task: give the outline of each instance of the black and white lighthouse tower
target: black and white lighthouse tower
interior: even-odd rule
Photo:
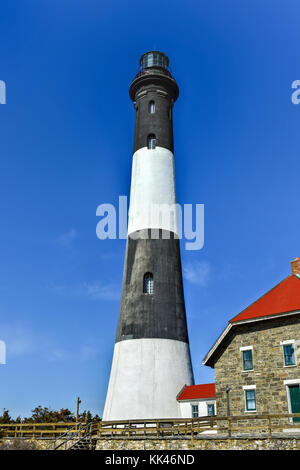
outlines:
[[[166,217],[166,208],[176,206],[173,136],[173,106],[179,94],[178,86],[169,69],[169,58],[163,53],[156,50],[142,54],[139,71],[130,85],[129,93],[135,108],[135,127],[128,232],[121,301],[111,372],[102,420],[152,419],[157,418],[175,418],[180,416],[176,396],[185,384],[190,385],[194,383],[187,328],[176,212],[171,210]]]

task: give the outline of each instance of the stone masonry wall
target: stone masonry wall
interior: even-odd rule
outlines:
[[[268,320],[241,325],[234,328],[216,359],[215,366],[216,396],[218,417],[227,415],[226,385],[230,385],[230,410],[232,415],[253,415],[253,413],[245,412],[245,399],[243,385],[256,385],[256,396],[257,414],[263,414],[268,413],[272,414],[289,413],[287,393],[283,380],[292,379],[300,379],[300,360],[298,356],[298,365],[285,367],[281,341],[290,340],[300,340],[300,316],[292,316],[278,319]],[[253,371],[244,372],[243,368],[241,347],[253,345]]]
[[[268,450],[300,450],[300,437],[292,437],[255,438],[213,438],[190,439],[186,438],[180,439],[99,439],[97,442],[96,450],[106,450],[110,451],[125,450],[131,451],[138,450],[151,450],[155,451],[166,450],[174,451],[181,450]],[[30,439],[30,442],[34,442],[38,449],[43,450],[53,450],[53,440],[41,439]],[[5,439],[1,442],[8,442],[13,439]]]
[[[264,439],[254,438],[236,438],[226,439],[222,438],[202,439],[171,439],[137,440],[133,439],[121,440],[98,440],[96,450],[151,450],[155,451],[166,450],[250,450],[300,450],[300,438],[268,438]]]

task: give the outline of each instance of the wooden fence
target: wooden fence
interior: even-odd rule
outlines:
[[[0,424],[0,437],[16,437],[46,438],[56,438],[61,435],[67,432],[74,433],[78,432],[78,430],[80,423],[74,423],[59,422],[57,423],[27,423],[5,424]],[[82,425],[86,423],[81,423]]]
[[[95,438],[102,439],[122,439],[138,437],[139,438],[162,438],[183,437],[188,436],[193,439],[195,436],[216,435],[220,435],[227,437],[238,435],[247,435],[251,436],[260,435],[271,436],[275,433],[280,433],[289,431],[293,433],[299,433],[300,438],[300,413],[296,414],[278,414],[256,415],[247,415],[223,417],[217,416],[194,418],[147,420],[114,421],[94,423],[91,426],[92,433]],[[63,434],[78,436],[81,432],[79,428],[80,424],[84,428],[85,423],[18,423],[16,424],[0,424],[0,436],[10,438],[22,437],[33,438],[48,438],[58,439]]]
[[[256,435],[265,435],[270,436],[274,433],[290,431],[295,433],[299,432],[300,438],[300,423],[294,422],[295,418],[300,421],[300,413],[298,414],[286,414],[250,415],[231,416],[227,417],[215,416],[199,418],[194,418],[150,420],[112,421],[99,423],[97,430],[97,437],[102,438],[159,437],[191,436],[190,437],[205,435],[224,435],[228,437],[239,434]]]

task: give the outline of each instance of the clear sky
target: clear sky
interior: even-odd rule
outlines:
[[[7,365],[0,365],[0,408],[7,407],[13,416],[27,416],[36,405],[75,410],[76,396],[80,396],[83,408],[102,414],[110,370],[119,305],[125,246],[125,240],[100,241],[96,236],[96,207],[102,203],[117,203],[119,195],[129,195],[134,124],[134,109],[128,95],[128,87],[136,72],[140,55],[147,50],[160,49],[169,56],[172,69],[180,88],[180,95],[174,109],[174,128],[177,195],[179,203],[205,203],[205,245],[201,251],[182,251],[185,295],[192,356],[196,384],[214,381],[213,369],[202,366],[203,358],[229,319],[290,273],[290,260],[299,255],[299,137],[300,107],[291,103],[291,82],[300,78],[299,31],[300,6],[298,1],[254,0],[117,1],[75,0],[11,0],[1,4],[0,25],[1,66],[0,77],[7,85],[7,105],[0,105],[0,201],[1,219],[0,242],[0,338],[7,342]]]

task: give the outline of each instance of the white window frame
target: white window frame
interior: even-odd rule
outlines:
[[[193,418],[197,418],[193,416],[193,406],[196,406],[197,408],[197,412],[198,416],[196,417],[199,417],[199,403],[198,402],[194,403],[191,403],[191,417]]]
[[[253,346],[251,345],[247,346],[239,347],[242,354],[242,372],[245,373],[250,372],[254,370],[253,352]],[[252,351],[252,369],[248,369],[246,370],[244,369],[243,352],[250,350]]]
[[[281,347],[282,346],[283,362],[283,367],[288,368],[292,367],[296,367],[297,365],[297,361],[296,346],[296,342],[293,338],[292,340],[285,340],[280,342]],[[286,365],[285,363],[284,346],[289,345],[291,344],[294,346],[294,350],[295,364]]]
[[[257,402],[256,389],[256,385],[245,385],[247,386],[243,386],[244,395],[245,407],[245,413],[257,413]],[[246,395],[246,391],[248,391],[249,390],[255,390],[255,399],[256,409],[254,410],[247,410],[247,404]]]
[[[207,416],[210,416],[208,413],[208,407],[213,405],[214,407],[214,415],[211,416],[217,416],[216,415],[216,406],[215,402],[211,401],[212,402],[207,401],[209,402],[206,402],[207,410]]]

